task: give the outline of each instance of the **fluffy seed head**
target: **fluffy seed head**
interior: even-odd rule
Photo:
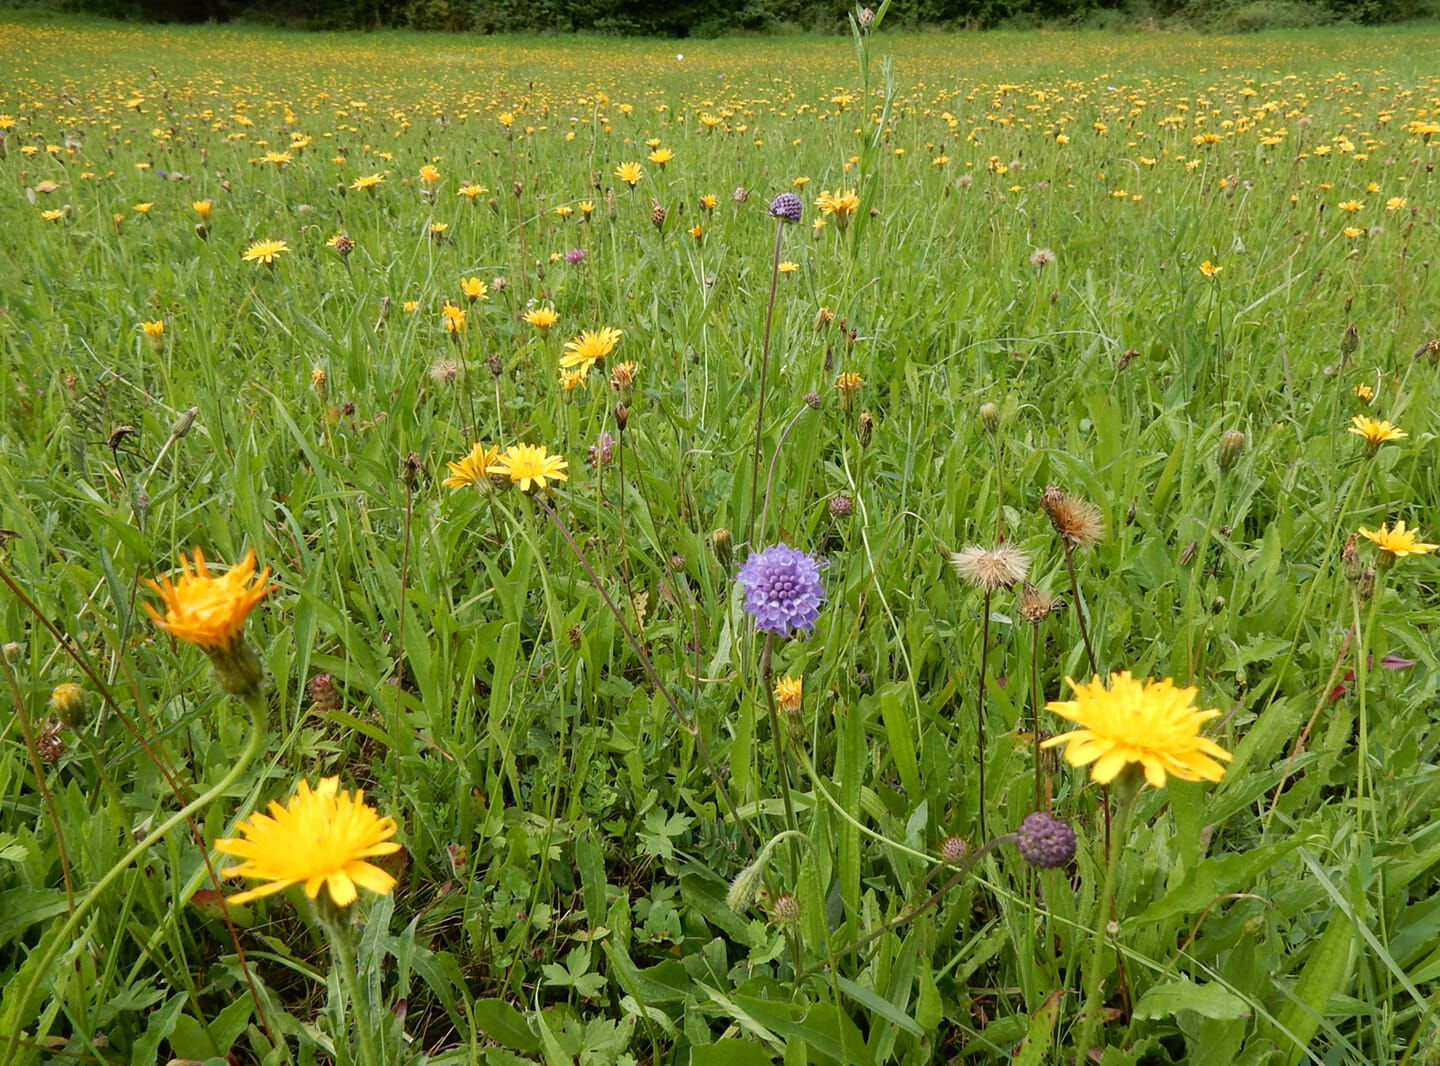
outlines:
[[[949,559],[957,574],[964,580],[988,594],[1002,588],[1009,588],[1023,580],[1028,572],[1029,556],[1024,550],[1007,545],[1002,545],[994,549],[986,549],[972,544],[960,552],[950,554]]]
[[[1081,548],[1091,547],[1105,536],[1105,521],[1099,508],[1089,501],[1069,495],[1060,486],[1052,485],[1046,488],[1040,499],[1040,505],[1049,518],[1056,533],[1072,547]]]

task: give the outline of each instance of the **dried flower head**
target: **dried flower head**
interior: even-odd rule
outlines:
[[[961,578],[988,595],[999,589],[1009,588],[1023,580],[1028,572],[1029,555],[1021,549],[1008,545],[1002,545],[994,549],[987,549],[972,544],[961,551],[949,555],[950,563]]]
[[[1040,505],[1049,518],[1056,533],[1071,547],[1086,548],[1098,543],[1105,536],[1105,521],[1099,508],[1088,501],[1070,495],[1057,485],[1051,485],[1046,488],[1040,499]]]
[[[1017,596],[1017,611],[1024,620],[1035,625],[1042,623],[1051,614],[1063,607],[1063,601],[1053,593],[1026,582]]]

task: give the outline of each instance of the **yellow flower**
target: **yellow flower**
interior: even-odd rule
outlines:
[[[612,353],[623,333],[620,329],[612,327],[603,327],[597,331],[584,330],[578,337],[566,343],[565,351],[560,360],[560,367],[566,369],[579,366],[586,369],[605,358]]]
[[[801,707],[804,680],[786,676],[779,679],[774,685],[774,697],[780,710],[791,712],[797,711]]]
[[[1378,549],[1390,556],[1390,561],[1410,555],[1427,554],[1436,550],[1440,545],[1426,543],[1418,541],[1418,531],[1414,529],[1407,529],[1405,521],[1397,521],[1392,530],[1383,524],[1378,530],[1369,530],[1363,527],[1359,528],[1358,532],[1376,545]]]
[[[537,307],[525,312],[522,317],[523,321],[543,331],[547,330],[558,322],[558,313],[551,307]]]
[[[257,575],[254,549],[249,550],[243,560],[218,577],[211,576],[201,549],[196,547],[191,561],[181,554],[182,577],[175,583],[166,575],[155,581],[147,579],[143,582],[161,596],[166,612],[162,615],[147,603],[145,609],[157,626],[174,637],[210,651],[229,651],[239,643],[245,621],[255,606],[278,586],[267,583],[271,572],[268,567]]]
[[[165,332],[165,323],[159,319],[155,321],[144,321],[140,322],[138,327],[144,334],[148,338],[153,341],[157,341],[162,340]]]
[[[404,313],[411,314],[415,313],[419,308],[419,301],[413,300],[405,300],[402,305],[402,309]]]
[[[838,375],[835,384],[835,388],[845,394],[854,393],[863,383],[863,378],[858,373],[850,372],[843,372]]]
[[[1345,227],[1342,231],[1342,235],[1350,239],[1354,239],[1363,236],[1366,231],[1360,227]]]
[[[1206,277],[1214,277],[1223,270],[1223,267],[1214,264],[1208,259],[1201,263],[1199,268],[1201,273]]]
[[[704,194],[699,199],[700,208],[705,211],[713,211],[718,202],[718,197],[714,194]]]
[[[148,214],[153,207],[153,202],[142,202],[134,205],[134,211],[141,214]]]
[[[643,170],[637,162],[629,162],[618,165],[613,174],[633,189],[644,176]]]
[[[563,456],[549,454],[543,445],[530,445],[518,444],[510,447],[492,464],[486,468],[488,472],[506,476],[524,492],[529,492],[532,488],[547,489],[547,480],[568,481],[568,475],[564,472],[568,464]]]
[[[434,166],[430,164],[425,164],[420,169],[418,175],[420,181],[425,184],[432,185],[440,181],[441,177],[440,171]]]
[[[487,447],[480,443],[475,443],[470,453],[457,462],[446,462],[451,474],[441,482],[443,486],[454,488],[489,484],[488,468],[496,462],[500,454],[499,447]]]
[[[431,237],[438,242],[443,240],[445,232],[448,230],[450,224],[442,222],[432,222],[429,226],[428,231]]]
[[[573,206],[566,204],[556,206],[553,210],[554,214],[561,218],[568,218],[573,212]]]
[[[1149,784],[1163,788],[1169,774],[1186,781],[1222,779],[1224,768],[1217,760],[1228,761],[1232,756],[1216,743],[1198,734],[1201,724],[1220,715],[1221,711],[1199,709],[1193,704],[1197,689],[1176,687],[1171,679],[1139,681],[1127,671],[1111,674],[1108,686],[1096,675],[1088,685],[1069,681],[1075,700],[1049,702],[1046,708],[1082,727],[1043,741],[1044,748],[1066,745],[1065,758],[1073,767],[1092,765],[1091,776],[1096,783],[1109,784],[1130,763],[1140,764]]]
[[[239,865],[222,870],[223,877],[241,876],[265,883],[229,898],[231,904],[250,902],[300,883],[309,899],[315,899],[323,885],[336,906],[347,907],[358,897],[357,886],[381,896],[393,891],[395,878],[366,860],[396,853],[401,845],[389,840],[398,830],[394,819],[381,816],[364,802],[364,792],[339,791],[337,777],[328,777],[313,791],[303,779],[288,806],[271,801],[268,814],[255,813],[237,825],[238,837],[216,840],[216,850],[243,860]]]
[[[488,290],[486,285],[480,278],[462,278],[461,285],[462,293],[471,303],[487,298]]]
[[[508,128],[514,123],[514,115],[509,112],[503,112],[496,116],[501,125]]]
[[[461,186],[456,194],[472,200],[486,193],[488,189],[481,185],[473,183],[468,183]]]
[[[278,167],[282,167],[290,162],[292,157],[289,152],[272,152],[266,152],[261,161],[263,163],[273,164]]]
[[[442,317],[446,331],[452,334],[457,334],[465,328],[467,312],[447,301],[442,307]]]
[[[210,217],[212,210],[212,203],[208,200],[197,200],[192,203],[192,208],[201,219],[207,221]]]
[[[858,210],[860,203],[859,197],[853,189],[832,194],[827,191],[822,191],[816,201],[816,205],[823,215],[833,216],[837,225],[844,230],[851,216]]]
[[[789,274],[795,272],[798,268],[798,264],[793,261],[787,261],[780,262],[777,268],[779,273],[784,274]]]
[[[588,375],[589,366],[584,366],[569,370],[559,370],[559,381],[567,396],[577,388],[585,383]]]
[[[66,209],[51,209],[40,212],[42,219],[53,222],[58,221],[66,217]]]
[[[290,251],[287,242],[280,240],[262,240],[251,244],[242,255],[243,260],[262,264],[273,267],[277,257]]]
[[[1357,212],[1363,209],[1364,204],[1357,200],[1347,200],[1338,204],[1339,209],[1348,213],[1352,213]]]
[[[697,223],[688,230],[690,236],[697,241],[701,241],[704,236],[704,228],[701,224]]]
[[[796,188],[803,188],[811,179],[807,176],[798,176],[792,180],[792,186]]]
[[[1352,424],[1347,431],[1364,439],[1373,451],[1384,443],[1405,438],[1409,435],[1388,421],[1375,419],[1361,415],[1354,415],[1351,420]]]
[[[377,187],[385,181],[385,175],[378,173],[358,177],[350,183],[350,188],[357,191],[365,191],[373,193]]]
[[[593,202],[588,201],[581,201],[578,205],[582,215],[582,220],[588,220],[593,213],[595,208]]]
[[[50,708],[63,721],[70,721],[84,708],[87,698],[86,690],[80,685],[73,682],[63,682],[53,689],[49,703]]]
[[[673,151],[667,148],[657,148],[648,155],[648,160],[657,165],[663,167],[675,158]]]
[[[1406,197],[1396,196],[1388,199],[1385,204],[1386,211],[1393,211],[1403,209],[1408,203]]]
[[[1373,389],[1369,385],[1361,384],[1355,386],[1353,390],[1354,395],[1364,403],[1368,403],[1373,399],[1374,393]]]

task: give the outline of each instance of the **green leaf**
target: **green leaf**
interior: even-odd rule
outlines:
[[[924,1037],[925,1031],[918,1022],[892,1003],[870,989],[844,977],[837,976],[836,980],[839,988],[847,995],[877,1015],[918,1037]]]
[[[1264,871],[1298,846],[1298,842],[1290,841],[1206,859],[1197,864],[1177,886],[1126,924],[1135,927],[1143,927],[1178,915],[1199,912],[1209,905],[1219,896],[1251,888]]]
[[[758,1042],[738,1038],[724,1038],[712,1044],[696,1046],[691,1049],[690,1066],[770,1066],[775,1059]]]
[[[529,1027],[523,1015],[509,1003],[496,999],[482,999],[475,1002],[471,1008],[476,1028],[488,1037],[508,1048],[522,1052],[533,1053],[540,1049],[540,1040]]]
[[[1217,982],[1198,984],[1183,976],[1176,979],[1153,986],[1144,993],[1134,1010],[1134,1017],[1144,1019],[1153,1019],[1169,1017],[1182,1010],[1194,1011],[1208,1018],[1223,1020],[1233,1020],[1249,1017],[1249,1006],[1237,995]]]
[[[168,1003],[149,1014],[145,1032],[138,1038],[132,1048],[130,1061],[132,1066],[154,1066],[159,1057],[159,1049],[161,1042],[169,1038],[175,1030],[182,1009],[186,1002],[185,994],[177,994]]]

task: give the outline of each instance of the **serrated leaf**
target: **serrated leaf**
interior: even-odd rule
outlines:
[[[1134,1016],[1145,1020],[1169,1017],[1182,1010],[1191,1010],[1205,1017],[1220,1020],[1235,1020],[1248,1017],[1251,1011],[1245,1001],[1222,985],[1214,982],[1198,984],[1184,976],[1155,986],[1147,990],[1135,1007]]]

